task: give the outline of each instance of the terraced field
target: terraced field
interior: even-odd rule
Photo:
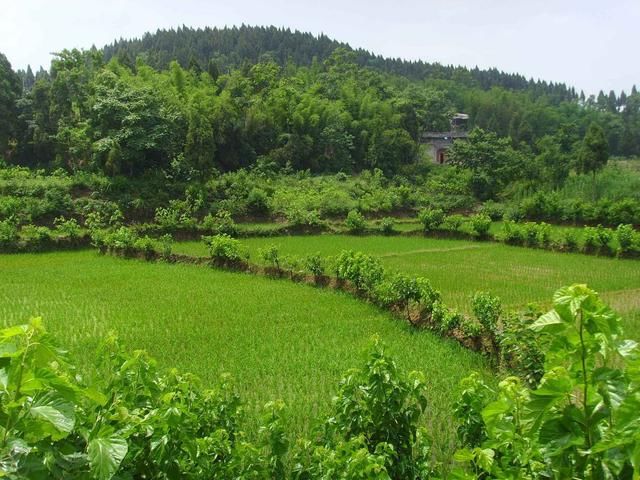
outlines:
[[[163,365],[198,374],[206,384],[212,384],[224,372],[230,372],[248,409],[247,429],[253,431],[259,408],[267,401],[281,397],[289,407],[292,434],[308,433],[315,419],[327,410],[340,378],[345,371],[362,364],[374,334],[382,339],[403,370],[422,370],[429,386],[429,413],[425,418],[443,456],[451,452],[454,436],[451,418],[452,399],[459,396],[459,380],[477,369],[492,377],[480,356],[467,351],[454,342],[410,329],[402,322],[346,294],[293,283],[187,265],[156,264],[100,256],[94,250],[40,254],[0,255],[0,317],[2,326],[20,323],[35,315],[43,316],[47,327],[78,360],[78,364],[93,365],[98,344],[110,331],[114,330],[128,349],[146,349]]]
[[[254,261],[259,262],[258,250],[272,244],[278,246],[282,255],[303,256],[315,252],[330,256],[346,249],[358,250],[379,256],[389,269],[427,277],[441,290],[446,303],[466,311],[469,307],[469,297],[476,291],[489,291],[501,297],[508,307],[519,308],[533,301],[547,306],[555,290],[560,286],[575,283],[586,283],[601,293],[605,299],[624,316],[628,335],[640,339],[640,261],[561,253],[505,245],[500,243],[411,237],[319,235],[315,236],[293,236],[269,238],[251,238],[242,240]],[[199,241],[176,244],[175,251],[197,255],[207,255],[205,245]]]

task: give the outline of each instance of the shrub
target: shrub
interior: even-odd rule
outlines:
[[[290,255],[287,255],[282,257],[278,264],[284,269],[289,271],[290,276],[292,279],[298,276],[304,274],[304,263],[302,259],[298,257]],[[279,270],[279,267],[275,267],[275,268]]]
[[[15,246],[18,240],[18,227],[16,223],[14,223],[13,219],[8,219],[0,221],[0,248],[11,248]]]
[[[458,328],[463,336],[467,338],[480,337],[485,331],[482,325],[478,322],[471,318],[463,317]]]
[[[532,247],[537,247],[539,244],[539,227],[537,223],[531,222],[526,222],[521,226],[524,236],[524,241],[527,246]]]
[[[509,221],[514,222],[521,222],[526,218],[522,210],[517,206],[511,206],[507,208],[506,207],[502,220],[505,222]]]
[[[90,201],[89,203],[83,204],[82,211],[84,218],[84,226],[90,230],[103,229],[109,227],[117,227],[121,225],[124,218],[122,213],[117,204],[113,202],[103,201]]]
[[[624,252],[628,251],[634,243],[635,232],[632,225],[626,224],[620,224],[617,228],[615,234],[616,239],[618,243],[620,250]]]
[[[464,320],[464,316],[455,310],[447,307],[443,304],[441,300],[437,300],[432,304],[431,323],[432,328],[441,335],[445,336],[450,334],[453,330],[458,328]]]
[[[596,227],[585,227],[583,231],[583,248],[586,253],[610,253],[610,247],[609,243],[613,237],[613,231],[600,225]]]
[[[257,187],[254,187],[249,193],[246,200],[249,211],[255,214],[263,215],[269,213],[269,209],[268,196],[264,190]]]
[[[133,249],[138,238],[137,234],[131,229],[123,226],[112,232],[107,232],[102,238],[102,243],[109,249],[126,251]]]
[[[449,334],[455,329],[459,328],[464,321],[465,318],[464,315],[454,309],[445,308],[444,312],[444,316],[442,318],[440,326],[440,334]]]
[[[551,227],[548,223],[541,222],[538,226],[538,244],[543,248],[548,248],[551,243]]]
[[[90,385],[85,383],[64,352],[45,331],[38,317],[27,325],[13,326],[0,332],[0,349],[5,352],[19,352],[4,359],[5,384],[0,393],[0,415],[3,419],[3,437],[0,449],[3,459],[2,472],[10,478],[92,478],[96,479],[125,478],[228,478],[268,478],[270,456],[266,457],[251,453],[262,446],[252,446],[240,440],[238,425],[241,411],[239,399],[225,378],[214,389],[204,390],[196,377],[172,371],[160,372],[154,360],[139,350],[132,355],[124,354],[114,339],[108,339],[97,355],[96,367],[101,372]],[[266,422],[264,427],[276,431],[273,422]]]
[[[426,208],[419,212],[418,219],[422,224],[425,232],[435,230],[443,223],[445,215],[443,209],[438,209]]]
[[[394,233],[395,229],[395,221],[393,218],[389,217],[385,217],[381,220],[380,225],[381,232],[385,235],[390,235]]]
[[[436,304],[441,302],[441,295],[439,291],[434,288],[428,279],[419,277],[417,281],[420,292],[419,301],[420,317],[423,321],[427,319],[426,317],[431,317]]]
[[[382,304],[386,306],[394,306],[403,311],[406,316],[407,320],[411,322],[410,307],[413,301],[415,304],[421,300],[421,291],[420,284],[417,278],[398,273],[393,275],[390,279],[380,283],[376,289],[375,294],[377,300]]]
[[[47,227],[31,225],[23,225],[20,231],[20,239],[29,247],[27,248],[36,249],[41,248],[45,243],[51,239],[51,231]]]
[[[502,365],[522,378],[530,388],[535,388],[544,374],[544,355],[539,337],[530,327],[536,319],[540,317],[541,313],[530,305],[523,313],[506,315],[502,319],[502,330],[499,337],[500,359]]]
[[[387,462],[392,461],[390,447],[382,443],[371,453],[363,434],[347,440],[338,438],[326,445],[319,445],[308,442],[300,442],[301,448],[294,452],[295,471],[293,476],[296,480],[328,478],[327,471],[331,474],[330,478],[345,479],[390,480],[386,466]]]
[[[481,207],[480,214],[489,217],[490,220],[496,221],[502,219],[505,213],[504,205],[495,202],[491,200],[487,200]]]
[[[154,222],[159,225],[166,228],[173,229],[177,228],[180,224],[180,212],[176,209],[160,207],[155,210],[154,218]]]
[[[487,238],[489,231],[491,227],[492,221],[491,217],[483,213],[473,215],[470,219],[471,231],[472,235],[478,238],[482,239]]]
[[[578,250],[578,244],[577,235],[575,231],[571,229],[567,229],[561,233],[560,242],[559,244],[561,249],[570,252]]]
[[[598,249],[600,245],[599,237],[595,228],[593,227],[585,227],[583,230],[583,250],[588,253],[592,252]]]
[[[261,259],[270,266],[278,271],[282,270],[281,269],[279,251],[278,247],[272,244],[258,250],[258,254]]]
[[[80,237],[81,232],[81,228],[77,221],[74,218],[66,219],[63,217],[57,217],[54,221],[55,228],[58,233],[62,236],[66,237],[70,239],[76,239]]]
[[[626,224],[620,224],[615,231],[615,237],[618,243],[618,255],[627,255],[631,253],[637,253],[640,248],[640,236],[634,229],[632,225]]]
[[[155,241],[148,236],[144,236],[135,240],[133,246],[135,250],[141,252],[148,258],[155,254],[156,250],[156,245]]]
[[[460,384],[462,391],[460,397],[454,404],[454,414],[458,422],[457,434],[460,441],[464,446],[474,447],[480,445],[486,438],[486,429],[482,414],[482,411],[491,400],[495,392],[485,384],[477,373],[473,373],[468,377],[462,380]]]
[[[231,236],[236,236],[238,231],[237,226],[231,215],[227,210],[221,209],[214,215],[209,214],[204,217],[202,226],[207,230],[211,232],[215,235],[225,234]]]
[[[242,250],[240,241],[225,234],[220,234],[218,235],[202,237],[209,251],[210,256],[215,262],[224,264],[241,262],[246,256]]]
[[[384,274],[384,270],[379,259],[361,252],[347,251],[342,251],[337,258],[335,266],[337,278],[341,280],[347,280],[353,283],[357,290],[363,292],[372,293],[377,285],[382,281]]]
[[[161,255],[165,260],[171,257],[173,246],[173,237],[169,234],[164,234],[159,238],[160,244],[160,251]]]
[[[186,201],[171,200],[168,207],[160,207],[155,210],[154,221],[163,228],[171,230],[178,228],[194,228],[196,225],[196,221],[192,216],[191,208]]]
[[[512,245],[523,245],[525,238],[525,234],[521,226],[515,222],[511,221],[505,221],[503,225],[503,229],[500,235],[500,239],[506,243]]]
[[[437,301],[433,303],[430,314],[430,327],[434,330],[442,334],[446,333],[442,328],[445,316],[447,313],[447,309],[441,301]]]
[[[602,247],[607,246],[613,237],[613,232],[611,229],[603,227],[601,224],[596,227],[596,233],[599,242]]]
[[[322,223],[319,212],[316,210],[307,210],[297,207],[293,207],[286,210],[285,217],[289,225],[293,227],[313,227],[322,225]]]
[[[389,477],[393,479],[416,478],[414,460],[416,452],[414,451],[419,419],[427,407],[426,388],[423,375],[414,371],[407,376],[401,375],[394,361],[385,355],[383,346],[377,341],[364,369],[351,371],[340,383],[338,392],[333,402],[333,414],[327,428],[337,436],[350,440],[361,436],[365,439],[369,452],[384,453],[387,458],[386,467]],[[365,474],[354,477],[340,477],[343,478],[378,478]]]
[[[441,226],[445,230],[454,232],[458,231],[465,221],[465,216],[458,214],[454,214],[452,215],[445,216]]]
[[[485,292],[476,292],[472,299],[472,310],[479,323],[486,332],[495,337],[497,333],[498,322],[502,312],[502,307],[500,299],[497,297]]]
[[[307,256],[304,261],[304,265],[307,270],[317,278],[323,276],[325,272],[325,261],[323,257],[319,253],[315,253]]]
[[[366,221],[363,215],[359,211],[355,210],[350,210],[345,220],[345,226],[349,232],[354,233],[360,233],[365,230],[366,226]]]

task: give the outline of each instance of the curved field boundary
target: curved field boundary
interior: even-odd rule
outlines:
[[[393,252],[382,254],[375,255],[381,257],[398,257],[416,254],[427,253],[441,253],[459,251],[473,250],[480,249],[493,248],[494,245],[483,244],[485,245],[472,245],[455,247],[435,248],[420,249],[402,252]]]
[[[348,281],[329,275],[316,276],[302,272],[280,268],[265,267],[245,261],[223,262],[216,262],[211,257],[195,256],[184,254],[172,254],[168,256],[163,256],[157,252],[146,251],[129,248],[124,250],[109,248],[102,248],[101,253],[120,257],[150,261],[163,261],[195,265],[205,265],[229,271],[242,272],[274,279],[285,279],[318,287],[330,288],[348,293],[358,299],[372,303],[382,310],[389,312],[397,318],[408,322],[413,328],[428,328],[431,332],[456,341],[464,347],[476,352],[484,353],[497,363],[501,360],[494,339],[485,334],[467,336],[458,328],[446,331],[436,330],[430,324],[431,318],[423,319],[419,310],[411,308],[408,317],[405,311],[393,306],[387,307],[380,305]]]

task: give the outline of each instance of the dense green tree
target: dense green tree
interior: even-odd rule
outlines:
[[[609,156],[608,149],[608,144],[602,127],[596,123],[592,123],[589,127],[582,142],[582,144],[578,152],[576,169],[581,173],[594,173],[601,169],[606,165]]]
[[[387,129],[374,136],[371,143],[369,153],[370,168],[378,168],[387,173],[391,173],[401,166],[413,162],[417,153],[416,145],[406,130],[398,128],[393,129]]]
[[[10,142],[17,134],[16,130],[18,123],[18,112],[16,103],[21,92],[21,81],[17,74],[13,71],[10,63],[4,55],[0,52],[0,157],[4,156],[9,157],[11,153],[9,150],[10,146]]]
[[[476,126],[505,138],[511,137],[513,169],[500,164],[500,179],[491,179],[490,169],[474,168],[477,194],[494,196],[510,181],[520,179],[558,184],[572,162],[579,168],[576,160],[582,144],[576,140],[585,136],[591,122],[601,125],[611,154],[640,155],[640,99],[634,88],[629,96],[601,95],[602,106],[594,99],[580,103],[574,89],[558,84],[528,80],[494,70],[469,69],[385,59],[325,38],[282,29],[242,27],[238,28],[197,30],[186,28],[158,32],[138,41],[120,41],[102,50],[65,50],[55,56],[50,72],[40,69],[30,90],[27,72],[22,72],[23,96],[17,99],[15,90],[2,90],[11,94],[16,111],[0,118],[11,132],[11,162],[53,168],[82,169],[141,175],[150,169],[174,169],[204,176],[215,170],[225,171],[260,164],[317,172],[358,171],[377,167],[393,175],[415,160],[418,143],[424,131],[448,131],[453,112],[468,112],[470,127]]]
[[[525,166],[525,160],[522,155],[514,150],[511,145],[511,140],[507,137],[498,137],[495,133],[486,131],[479,128],[476,128],[469,133],[468,139],[455,142],[449,151],[450,163],[472,171],[471,186],[474,193],[478,198],[483,200],[495,198],[509,182],[516,178]]]
[[[26,71],[18,71],[19,76],[21,77],[22,83],[22,91],[27,92],[32,89],[35,82],[35,75],[34,75],[30,65],[28,65]]]
[[[535,161],[540,180],[546,184],[554,188],[559,188],[564,182],[570,173],[571,160],[568,154],[563,151],[562,141],[556,136],[547,135],[543,137],[537,142],[536,147],[539,153],[535,156]]]
[[[94,158],[97,164],[110,174],[124,173],[130,175],[136,175],[148,169],[167,167],[174,156],[178,154],[180,149],[179,136],[180,112],[163,103],[154,90],[146,86],[140,87],[133,85],[115,74],[107,71],[98,76],[96,87],[96,100],[93,107],[92,127],[95,139],[93,146]]]
[[[555,104],[576,98],[575,91],[560,83],[551,83],[529,80],[521,75],[502,72],[496,69],[481,70],[476,67],[472,69],[428,63],[421,61],[408,61],[377,56],[363,49],[352,49],[349,45],[331,39],[324,35],[315,36],[309,33],[274,27],[253,27],[244,25],[240,27],[195,29],[187,27],[165,30],[158,30],[139,39],[127,40],[122,39],[104,47],[106,59],[117,58],[126,65],[142,54],[149,54],[150,65],[157,69],[166,69],[172,60],[176,60],[184,68],[189,68],[192,56],[201,65],[206,65],[215,56],[218,69],[222,71],[240,67],[246,60],[250,65],[269,59],[283,66],[290,62],[302,66],[311,66],[314,61],[325,62],[337,48],[350,55],[351,62],[358,66],[405,77],[413,81],[427,79],[448,80],[458,84],[487,90],[495,86],[514,91],[526,91],[536,96],[545,95]]]

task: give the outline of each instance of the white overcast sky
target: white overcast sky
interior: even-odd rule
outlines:
[[[317,33],[324,33],[333,38],[387,56],[485,68],[493,67],[531,77],[567,83],[588,94],[601,90],[629,91],[633,84],[640,86],[640,0],[421,0],[353,0],[181,0],[0,0],[0,51],[6,55],[14,68],[49,66],[51,53],[66,48],[89,48],[93,44],[100,47],[116,38],[131,38],[161,27],[192,26],[273,25]]]

